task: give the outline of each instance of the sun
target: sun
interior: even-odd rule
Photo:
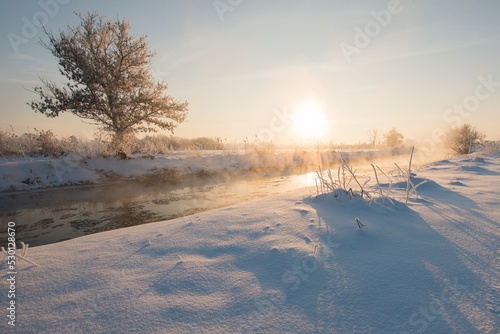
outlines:
[[[326,119],[325,114],[323,110],[317,103],[313,102],[306,102],[297,106],[294,111],[293,118],[293,125],[295,133],[302,139],[319,139],[325,135]]]

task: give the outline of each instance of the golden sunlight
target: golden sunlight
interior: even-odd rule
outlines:
[[[294,111],[293,122],[293,126],[296,134],[302,139],[319,139],[325,135],[326,124],[327,122],[325,114],[323,110],[317,103],[313,102],[306,102],[297,106]]]

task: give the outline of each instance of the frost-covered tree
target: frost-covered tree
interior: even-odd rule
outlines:
[[[384,134],[384,136],[385,144],[390,147],[395,147],[400,146],[402,145],[404,141],[404,137],[402,133],[398,132],[395,128],[392,128],[391,130]]]
[[[163,82],[154,80],[149,66],[154,53],[150,51],[145,35],[138,37],[131,35],[129,22],[123,19],[112,20],[93,12],[83,16],[79,13],[80,23],[75,27],[68,27],[66,32],[61,31],[57,34],[47,31],[48,42],[41,42],[42,46],[48,49],[58,60],[60,74],[66,78],[66,82],[61,86],[42,78],[43,85],[34,88],[40,99],[29,103],[32,109],[49,117],[55,117],[65,112],[70,112],[81,118],[96,124],[112,135],[111,148],[121,156],[126,154],[128,146],[127,141],[139,132],[155,132],[161,129],[172,131],[187,117],[188,103],[177,101],[165,93],[168,86]]]
[[[372,128],[374,129],[369,130],[368,134],[369,140],[369,144],[373,147],[375,147],[379,138],[378,130],[376,128]]]
[[[470,154],[481,144],[485,137],[485,135],[481,133],[474,127],[469,124],[464,124],[461,126],[452,128],[446,132],[444,138],[444,142],[447,147],[451,149],[458,154]]]

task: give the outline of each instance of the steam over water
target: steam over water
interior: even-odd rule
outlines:
[[[212,209],[231,205],[257,198],[281,193],[302,187],[311,186],[311,195],[316,194],[315,183],[316,171],[319,164],[309,163],[300,168],[269,168],[265,170],[249,171],[238,173],[221,172],[203,175],[181,177],[171,176],[119,182],[94,186],[80,186],[43,190],[14,194],[5,193],[0,195],[0,217],[5,221],[16,221],[17,239],[35,246],[57,242],[89,234],[185,216]],[[395,168],[395,162],[406,170],[408,162],[408,155],[406,151],[395,155],[383,155],[366,152],[360,155],[356,154],[349,156],[349,163],[360,177],[373,177],[371,163],[376,164],[387,172]],[[321,162],[323,170],[330,168],[336,172],[339,163],[333,160],[329,162]]]

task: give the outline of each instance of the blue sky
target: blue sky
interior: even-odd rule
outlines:
[[[98,1],[58,0],[20,1],[6,0],[1,3],[0,20],[1,31],[0,58],[0,114],[3,129],[12,126],[16,133],[51,129],[58,135],[91,136],[95,128],[68,113],[53,120],[34,113],[26,103],[37,97],[29,91],[39,82],[39,76],[59,82],[56,59],[37,42],[44,33],[35,25],[35,33],[27,28],[39,19],[47,19],[46,26],[55,31],[77,23],[74,12],[96,11],[103,15],[128,19],[135,34],[146,34],[152,50],[157,50],[152,66],[155,78],[168,82],[170,95],[190,103],[189,117],[174,133],[183,137],[216,136],[242,142],[246,137],[277,142],[301,142],[317,140],[350,143],[366,141],[368,130],[375,128],[383,133],[394,126],[408,138],[423,140],[459,122],[472,123],[491,139],[499,139],[500,111],[500,2],[460,0],[327,1],[323,0],[279,1],[222,0],[218,1]],[[293,116],[301,112],[311,116]]]

